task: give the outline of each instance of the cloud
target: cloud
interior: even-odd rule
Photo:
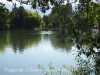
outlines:
[[[21,5],[20,4],[20,3],[14,0],[11,2],[10,2],[6,0],[0,0],[0,2],[3,2],[4,4],[13,5],[13,3],[16,3],[17,6]]]
[[[6,3],[6,0],[0,0],[0,2]]]

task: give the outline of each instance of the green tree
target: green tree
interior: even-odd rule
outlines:
[[[51,13],[49,15],[45,15],[44,14],[43,19],[45,23],[45,27],[46,27],[50,26],[47,24],[52,24],[52,26],[50,27],[57,28],[66,26],[66,24],[69,24],[69,26],[71,22],[72,24],[72,11],[73,13],[72,9],[72,5],[69,3],[65,4],[67,5],[62,5],[53,7]]]
[[[27,28],[30,29],[34,29],[35,27],[38,28],[44,26],[44,23],[42,19],[38,13],[33,12],[29,10],[25,10],[25,18],[24,22],[26,30]]]
[[[43,16],[43,20],[45,23],[45,27],[48,28],[50,23],[51,24],[52,24],[52,20],[50,16],[48,15],[49,16],[45,15]],[[52,25],[51,26],[52,28]]]
[[[10,27],[10,23],[9,25],[10,21],[10,14],[9,10],[5,7],[5,4],[1,3],[0,4],[0,29],[9,29]]]
[[[16,7],[12,9],[11,15],[12,13],[14,16],[12,19],[11,29],[34,29],[35,27],[40,28],[38,27],[43,27],[44,25],[44,23],[41,17],[38,13],[33,12],[29,10],[25,10],[23,6],[18,7],[20,8],[16,8]]]
[[[20,25],[19,23],[18,28],[24,28],[24,18],[25,10],[23,6],[20,6],[19,9],[18,13],[19,15],[19,21]]]
[[[12,9],[11,14],[12,16],[13,14],[12,22],[11,20],[12,23],[10,28],[13,29],[20,29],[24,28],[24,16],[25,10],[23,6],[18,7],[20,8],[15,7]]]

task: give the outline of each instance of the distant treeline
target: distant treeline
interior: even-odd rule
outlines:
[[[12,8],[12,11],[9,11],[5,6],[5,4],[1,3],[0,4],[0,30],[11,29],[31,29],[38,28],[42,28],[45,24],[42,19],[42,18],[38,13],[34,12],[33,12],[29,10],[24,9],[24,8],[25,7],[21,6],[17,8],[16,6]]]
[[[88,1],[88,4],[81,1],[80,0],[80,4],[78,4],[75,8],[75,10],[72,9],[72,4],[70,3],[63,4],[58,6],[53,6],[52,9],[51,13],[48,15],[44,15],[43,18],[37,13],[35,12],[33,12],[29,10],[24,9],[24,8],[25,7],[21,6],[17,8],[16,5],[13,6],[12,11],[9,11],[5,6],[5,4],[1,3],[0,4],[0,29],[26,29],[43,28],[65,28],[69,29],[70,32],[72,32],[76,30],[76,29],[85,31],[89,28],[94,27],[96,25],[100,26],[100,3],[96,3],[92,1]]]

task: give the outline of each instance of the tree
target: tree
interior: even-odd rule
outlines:
[[[14,29],[20,29],[24,28],[24,18],[25,10],[23,6],[18,7],[20,8],[15,7],[12,9],[11,14],[12,15],[13,13],[13,17],[11,23],[12,21],[11,27],[9,28]]]
[[[25,18],[24,22],[26,30],[27,28],[30,29],[34,29],[36,26],[38,28],[44,26],[44,23],[42,19],[38,13],[33,12],[29,10],[25,10]]]
[[[43,18],[46,23],[47,24],[52,23],[53,27],[57,27],[55,28],[59,27],[63,27],[67,24],[73,23],[71,22],[72,20],[71,21],[72,13],[72,5],[69,3],[65,4],[67,5],[62,5],[53,7],[51,13],[49,14],[51,15],[45,16]]]
[[[49,16],[45,15],[43,17],[44,24],[45,22],[45,27],[48,28],[49,28],[50,24],[52,24],[52,21],[50,16],[48,15]],[[52,28],[52,25],[51,26]]]
[[[23,6],[18,7],[20,8],[16,8],[16,7],[12,9],[11,15],[12,14],[14,14],[14,16],[12,20],[11,30],[12,29],[34,29],[36,26],[38,28],[44,26],[44,23],[42,19],[38,13],[33,12],[29,10],[25,10]]]
[[[10,25],[9,22],[10,24],[10,14],[9,10],[5,7],[5,4],[1,3],[0,4],[0,29],[9,29]]]

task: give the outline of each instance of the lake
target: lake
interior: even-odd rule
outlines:
[[[74,60],[75,56],[73,50],[74,49],[72,41],[70,41],[70,37],[69,36],[64,39],[65,43],[64,44],[61,42],[61,38],[59,38],[59,32],[55,31],[43,31],[21,30],[8,30],[2,31],[4,30],[0,31],[0,75],[45,75],[41,72],[36,72],[29,69],[38,69],[37,65],[40,64],[45,68],[49,69],[48,65],[51,62],[54,67],[57,68],[61,68],[63,64],[69,65],[76,66],[76,61]]]

